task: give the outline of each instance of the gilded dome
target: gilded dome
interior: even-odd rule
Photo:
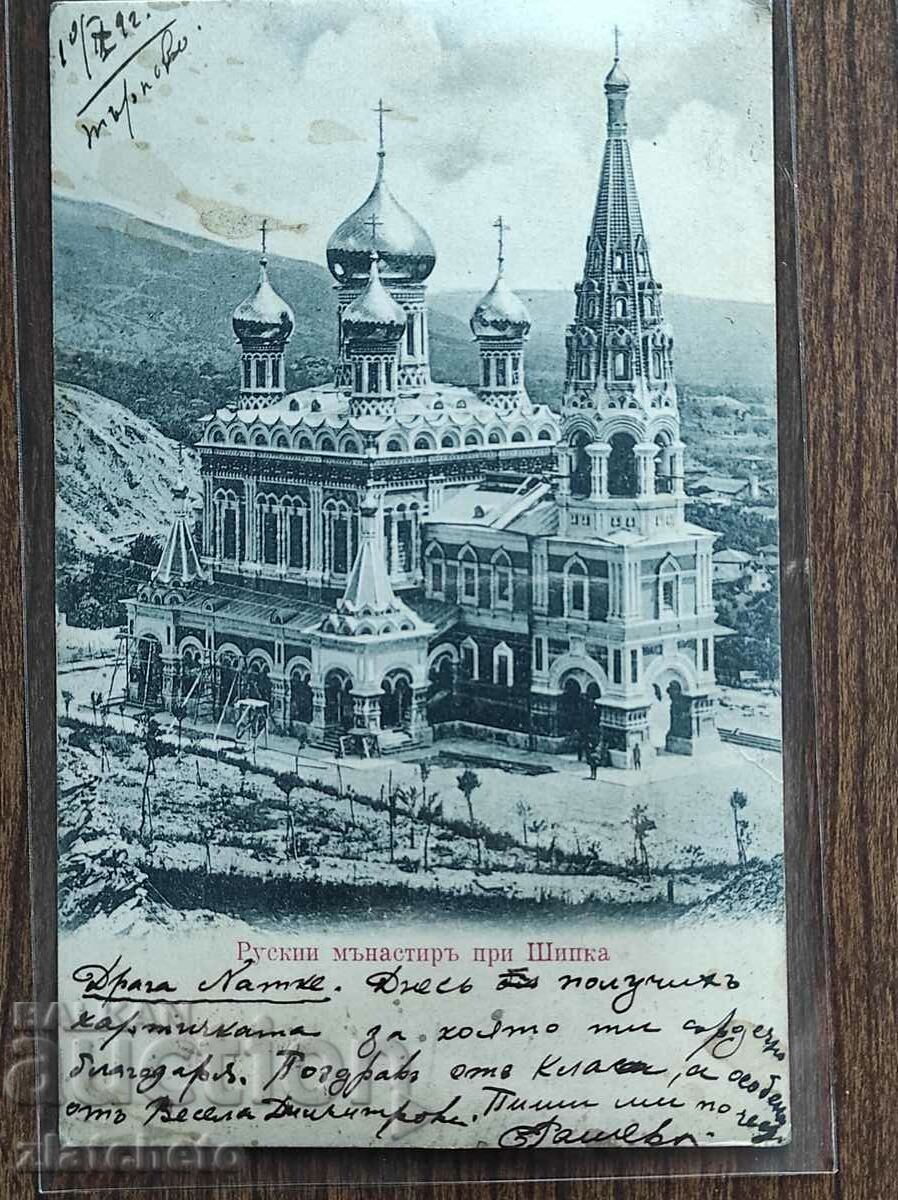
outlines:
[[[260,261],[259,281],[253,293],[240,303],[235,310],[232,319],[234,333],[241,342],[246,340],[267,343],[285,343],[293,333],[295,322],[294,315],[288,304],[276,292],[269,281],[267,269],[267,259],[263,257]]]
[[[605,86],[606,90],[625,90],[630,88],[631,82],[628,76],[621,67],[619,59],[615,58],[612,68],[605,79]]]
[[[406,328],[406,314],[402,307],[391,297],[381,282],[379,266],[379,256],[375,253],[368,253],[368,282],[362,293],[348,305],[343,314],[342,323],[345,332],[350,339],[371,339],[377,341],[399,340]]]
[[[389,282],[421,283],[429,277],[436,263],[435,247],[426,231],[395,198],[386,183],[383,170],[384,158],[381,152],[375,185],[363,204],[341,223],[327,244],[327,266],[339,284],[368,276],[371,253],[376,251],[380,257],[382,277]]]
[[[470,322],[471,330],[477,338],[524,338],[528,336],[531,326],[530,314],[524,303],[507,285],[500,270],[493,286],[480,301],[475,309]]]

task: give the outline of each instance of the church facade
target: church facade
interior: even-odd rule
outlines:
[[[715,744],[714,639],[719,634],[712,598],[712,533],[687,522],[671,336],[642,221],[627,139],[628,81],[617,58],[606,80],[608,132],[582,280],[578,283],[559,412],[530,402],[524,371],[531,316],[504,279],[504,229],[500,217],[497,278],[470,318],[480,382],[474,390],[431,380],[426,284],[437,258],[428,234],[394,197],[386,181],[383,122],[375,183],[366,200],[333,233],[326,252],[337,295],[338,360],[333,384],[287,394],[284,356],[296,319],[269,279],[264,238],[258,285],[232,316],[241,360],[234,399],[207,420],[199,447],[203,488],[201,544],[193,538],[185,493],[155,576],[128,605],[128,697],[134,704],[205,712],[220,724],[235,722],[242,703],[263,705],[272,727],[326,746],[349,734],[387,751],[429,742],[436,736],[472,736],[545,751],[560,751],[583,739],[601,740],[615,766],[629,767],[656,749],[690,755]]]

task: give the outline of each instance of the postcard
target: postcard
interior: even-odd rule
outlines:
[[[208,0],[131,4],[62,0],[51,15],[55,372],[60,1116],[63,1144],[492,1148],[786,1146],[791,1128],[785,951],[770,11],[745,0],[464,1],[408,0]]]

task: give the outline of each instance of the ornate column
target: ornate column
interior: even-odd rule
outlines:
[[[638,494],[642,497],[650,497],[655,495],[655,484],[654,459],[659,450],[659,445],[653,443],[639,443],[633,448],[637,458],[638,476]]]
[[[428,720],[427,707],[429,687],[425,685],[413,689],[412,700],[408,727],[408,731],[413,741],[430,743],[433,739],[433,732]]]
[[[612,449],[610,443],[592,443],[587,448],[591,463],[591,500],[596,501],[606,500],[608,496],[607,484],[608,468],[608,462]]]
[[[276,730],[280,732],[286,731],[289,725],[288,702],[288,684],[284,676],[271,675],[271,695],[269,716]]]
[[[179,661],[176,656],[161,656],[162,679],[162,701],[164,709],[171,711],[176,696]]]
[[[309,730],[310,740],[313,744],[320,744],[324,741],[325,729],[325,694],[324,687],[311,684],[312,700],[312,719]]]

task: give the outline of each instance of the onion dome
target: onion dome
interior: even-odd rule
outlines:
[[[630,79],[620,66],[620,39],[619,30],[615,28],[615,54],[613,66],[605,79],[605,86],[606,92],[613,91],[625,91],[631,87]]]
[[[362,293],[348,305],[343,314],[342,322],[344,331],[348,338],[379,341],[397,341],[406,329],[406,312],[390,295],[381,282],[378,253],[368,253],[368,282]]]
[[[522,339],[528,336],[531,326],[530,314],[525,304],[508,286],[504,279],[504,238],[508,227],[501,216],[493,223],[498,232],[498,270],[496,279],[492,287],[476,306],[470,322],[471,330],[476,338],[489,338]]]
[[[476,338],[526,338],[530,332],[531,322],[529,311],[521,299],[509,288],[500,272],[493,286],[480,301],[474,311],[469,325]]]
[[[235,335],[241,342],[250,341],[258,343],[283,344],[291,337],[295,324],[294,314],[289,306],[276,292],[269,281],[267,269],[267,258],[263,255],[260,261],[259,281],[253,293],[240,303],[234,311],[232,322]]]
[[[381,104],[381,137],[375,185],[364,203],[342,222],[330,238],[327,248],[327,263],[332,275],[339,283],[364,278],[368,273],[371,252],[376,251],[380,256],[383,278],[389,282],[423,283],[433,271],[436,261],[436,250],[428,234],[412,215],[393,196],[384,178],[383,111]]]

